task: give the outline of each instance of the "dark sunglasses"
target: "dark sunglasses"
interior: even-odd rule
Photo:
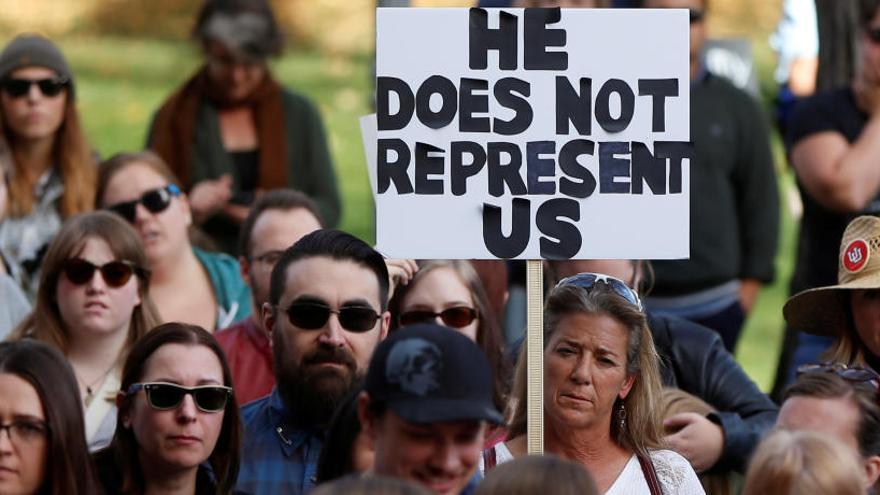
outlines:
[[[72,283],[76,285],[82,285],[88,283],[93,277],[96,270],[100,272],[105,283],[112,288],[117,288],[126,284],[130,279],[133,274],[137,273],[145,278],[147,274],[146,270],[139,267],[132,262],[125,260],[117,260],[109,262],[99,266],[80,258],[71,258],[63,262],[61,269],[67,279]]]
[[[467,326],[473,322],[478,316],[476,309],[464,306],[448,308],[440,312],[435,312],[424,310],[414,310],[401,313],[398,320],[401,326],[409,325],[429,321],[434,319],[439,316],[446,326],[454,328],[462,328]]]
[[[848,366],[841,363],[824,362],[817,364],[805,364],[798,367],[796,371],[797,376],[810,373],[833,373],[847,381],[852,383],[867,384],[873,387],[875,391],[880,391],[880,375],[873,371],[859,366]]]
[[[159,382],[152,382],[148,383],[134,383],[128,389],[127,394],[135,394],[143,388],[145,392],[148,404],[155,410],[168,410],[178,408],[187,394],[192,395],[196,407],[203,412],[212,413],[223,411],[233,391],[231,387],[215,385],[211,385],[192,387],[185,387],[171,383]]]
[[[369,331],[374,327],[380,315],[370,307],[345,306],[335,311],[325,304],[307,302],[293,303],[287,308],[286,313],[291,324],[302,329],[312,330],[322,328],[327,322],[331,313],[337,315],[341,326],[348,331],[360,333]]]
[[[136,216],[136,208],[138,204],[142,204],[150,213],[156,214],[161,212],[168,208],[173,197],[178,197],[181,193],[180,189],[175,184],[170,184],[166,186],[145,192],[139,199],[115,204],[106,208],[121,216],[130,223],[134,223]]]
[[[640,311],[642,311],[642,305],[637,293],[621,280],[607,275],[595,273],[581,273],[576,275],[562,279],[557,283],[556,287],[567,286],[575,286],[590,291],[598,283],[602,283],[611,289],[618,295],[622,297]]]
[[[70,81],[64,77],[58,77],[36,80],[26,79],[8,78],[2,81],[2,87],[7,94],[14,98],[19,98],[28,94],[32,85],[36,84],[43,95],[47,97],[53,97],[58,95],[69,85]]]
[[[867,29],[866,33],[869,39],[874,43],[880,44],[880,27],[872,27]]]
[[[704,19],[705,13],[703,10],[695,9],[689,9],[689,20],[690,24],[693,24],[701,22]]]

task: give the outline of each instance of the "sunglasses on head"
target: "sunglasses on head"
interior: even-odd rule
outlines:
[[[642,311],[642,305],[637,293],[621,280],[607,275],[595,273],[581,273],[576,275],[562,279],[557,283],[556,287],[569,286],[574,286],[582,288],[589,292],[598,283],[604,284],[639,310]]]
[[[61,93],[70,83],[69,79],[62,77],[49,78],[36,80],[15,78],[8,78],[2,81],[2,88],[8,95],[14,98],[22,97],[28,94],[32,85],[36,84],[43,95],[49,97],[54,97]]]
[[[359,333],[366,332],[375,327],[376,322],[381,316],[370,307],[346,306],[335,311],[325,304],[314,302],[298,302],[292,304],[287,308],[286,313],[291,324],[302,329],[312,330],[322,328],[327,322],[331,313],[337,315],[340,325],[346,330]]]
[[[439,316],[444,325],[454,328],[463,328],[469,325],[478,317],[478,313],[476,309],[464,306],[448,308],[439,312],[434,312],[426,310],[412,310],[401,313],[398,320],[401,326],[409,325],[433,320]]]
[[[70,282],[76,285],[82,285],[91,281],[96,270],[100,272],[104,281],[109,287],[116,288],[121,287],[127,283],[133,274],[138,273],[145,277],[147,272],[128,260],[117,260],[109,262],[99,266],[80,258],[71,258],[63,262],[61,271]]]
[[[168,208],[173,197],[178,197],[181,193],[180,189],[175,184],[170,184],[166,186],[145,192],[139,199],[115,204],[106,208],[121,216],[130,223],[134,223],[136,216],[136,208],[138,204],[142,204],[150,213],[156,214],[161,212]]]
[[[203,412],[212,413],[223,411],[233,391],[231,387],[216,385],[209,385],[193,387],[184,387],[176,384],[161,382],[133,383],[128,389],[127,394],[135,394],[143,388],[145,392],[148,404],[155,410],[168,410],[178,408],[187,394],[192,396],[197,408]]]
[[[825,362],[817,364],[805,364],[798,367],[796,371],[796,376],[811,373],[833,373],[847,381],[853,383],[863,383],[872,386],[876,391],[880,391],[880,375],[873,371],[859,366],[850,366],[840,363]]]

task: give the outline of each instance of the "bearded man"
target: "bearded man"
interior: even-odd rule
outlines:
[[[386,265],[381,255],[358,238],[338,230],[319,230],[307,235],[284,252],[271,273],[269,299],[262,307],[263,325],[271,334],[276,385],[271,394],[242,408],[242,417],[245,427],[242,462],[236,489],[250,493],[306,494],[315,482],[316,464],[322,447],[324,432],[336,406],[362,380],[376,346],[386,336],[390,318],[387,308],[389,281]]]

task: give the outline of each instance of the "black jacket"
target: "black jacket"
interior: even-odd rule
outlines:
[[[765,433],[774,425],[779,408],[754,383],[725,348],[718,334],[698,324],[683,319],[648,314],[648,321],[661,362],[661,373],[664,386],[675,387],[702,399],[718,411],[710,415],[709,419],[719,424],[724,431],[724,445],[722,455],[712,470],[733,470],[744,472],[749,457]]]

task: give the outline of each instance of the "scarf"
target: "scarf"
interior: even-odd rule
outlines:
[[[162,157],[187,190],[191,188],[192,148],[198,110],[202,100],[206,98],[219,110],[232,107],[208,79],[207,69],[203,67],[166,101],[157,114],[151,135],[150,147]],[[287,152],[285,138],[281,88],[267,70],[263,83],[246,99],[235,105],[249,105],[253,111],[259,146],[259,163],[258,186],[262,189],[275,189],[287,187]]]

